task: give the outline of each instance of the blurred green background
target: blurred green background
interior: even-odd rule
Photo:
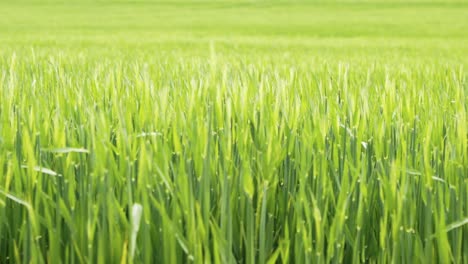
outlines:
[[[246,53],[250,52],[280,55],[285,52],[297,56],[318,56],[322,58],[343,59],[360,58],[365,55],[370,59],[383,60],[433,60],[466,64],[468,51],[468,1],[276,1],[130,1],[126,0],[120,1],[30,1],[0,1],[0,47],[3,52],[28,50],[32,48],[66,50],[84,49],[88,52],[94,51],[115,54],[118,50],[126,54],[130,53],[173,51],[194,55],[209,53],[210,43],[214,43],[217,49],[225,52]]]

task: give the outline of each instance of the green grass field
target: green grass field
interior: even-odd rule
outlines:
[[[0,263],[404,263],[468,263],[468,1],[377,1],[241,1],[62,0],[0,0]]]

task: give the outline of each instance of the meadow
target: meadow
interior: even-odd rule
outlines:
[[[0,263],[468,263],[468,2],[447,0],[287,1],[239,1],[63,0],[0,0]]]

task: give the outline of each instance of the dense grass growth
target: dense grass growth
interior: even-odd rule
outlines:
[[[466,29],[468,24],[467,3],[450,1],[390,5],[383,2],[340,3],[306,2],[184,2],[118,1],[46,2],[22,1],[18,3],[1,3],[0,69],[0,263],[54,262],[87,263],[206,263],[306,263],[375,262],[418,263],[425,262],[464,263],[468,261],[468,101]]]

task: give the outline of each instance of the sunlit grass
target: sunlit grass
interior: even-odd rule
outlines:
[[[337,37],[310,36],[315,30],[299,32],[299,38],[273,30],[273,34],[252,33],[240,26],[234,35],[224,35],[219,32],[229,24],[219,16],[220,25],[198,31],[201,37],[171,35],[171,26],[158,32],[167,38],[152,37],[150,28],[141,43],[125,30],[114,40],[110,34],[99,38],[100,30],[71,38],[74,22],[62,33],[32,25],[45,35],[41,37],[8,34],[0,52],[0,263],[188,263],[340,263],[345,262],[444,263],[468,261],[468,147],[466,56],[461,30],[446,31],[447,42],[415,37],[414,44],[406,35],[394,38],[384,32],[359,38],[366,26],[356,26],[355,38],[348,38],[342,31],[336,30]],[[457,14],[464,4],[447,4],[439,19],[462,21],[446,14]],[[274,17],[259,7],[248,12]],[[295,22],[308,24],[308,18],[303,14]],[[295,3],[293,11],[300,14],[300,5]],[[369,19],[361,23],[374,23],[369,11]],[[114,22],[103,22],[103,30]],[[29,6],[33,13],[38,4]],[[121,5],[116,10],[125,13]]]

